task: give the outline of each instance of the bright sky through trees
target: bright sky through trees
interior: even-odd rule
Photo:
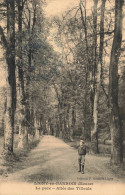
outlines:
[[[64,13],[67,9],[71,9],[73,7],[78,5],[79,1],[80,0],[46,0],[47,4],[45,11],[47,17],[59,16],[63,14],[64,14]]]

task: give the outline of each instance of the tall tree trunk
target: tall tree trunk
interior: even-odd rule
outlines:
[[[86,71],[85,76],[86,77],[85,80],[85,93],[84,97],[83,110],[83,115],[84,119],[83,119],[84,121],[82,135],[84,138],[88,137],[88,133],[87,130],[88,132],[87,121],[87,117],[86,113],[87,109],[87,98],[88,82],[88,77],[90,73],[91,75],[91,70],[92,68],[89,51],[88,35],[87,27],[87,23],[86,18],[87,20],[86,5],[86,0],[84,1],[85,5],[83,6],[82,2],[81,4],[82,0],[80,3],[80,6],[81,18],[84,31],[85,36],[86,50],[87,61],[88,63],[86,64],[85,71]],[[84,7],[84,15],[83,12],[82,7]]]
[[[66,115],[66,120],[67,126],[66,124],[67,128],[68,139],[72,141],[73,139],[73,135],[70,130],[71,130],[69,122],[69,114],[70,110],[70,106],[67,102]]]
[[[91,148],[92,152],[96,153],[100,152],[98,150],[98,107],[99,95],[101,83],[101,69],[103,61],[103,53],[104,37],[104,20],[105,6],[106,0],[103,0],[102,3],[101,7],[101,11],[100,28],[100,42],[99,55],[99,59],[97,63],[96,61],[96,72],[94,73],[95,75],[95,80],[96,84],[95,85],[94,102],[93,111],[93,128],[91,132],[91,145],[92,143]],[[95,55],[97,55],[96,53],[95,51]]]
[[[5,118],[5,124],[4,141],[4,149],[8,152],[13,152],[13,144],[14,128],[16,104],[16,86],[15,67],[15,1],[13,0],[8,0],[7,3],[7,34],[8,44],[7,48],[6,57],[8,68],[7,88],[7,100]]]
[[[61,102],[59,100],[58,105],[58,119],[59,123],[58,121],[59,125],[58,133],[60,136],[60,132],[62,135],[62,119],[61,106],[60,102],[61,104]]]
[[[111,161],[112,163],[117,165],[123,162],[122,139],[122,134],[120,117],[119,113],[118,96],[118,67],[120,52],[121,45],[122,39],[122,22],[123,14],[122,15],[123,2],[125,1],[121,0],[115,0],[115,29],[113,43],[112,47],[110,60],[109,75],[109,91],[110,109],[110,127],[112,144],[111,147]]]
[[[72,111],[72,122],[70,132],[70,136],[71,142],[73,140],[73,136],[75,131],[76,117],[76,109],[74,104],[72,107],[71,113]]]
[[[39,139],[39,120],[38,120],[37,113],[34,111],[34,117],[33,117],[33,122],[35,123],[33,125],[34,126],[34,137],[35,139]],[[34,109],[35,110],[35,109]]]
[[[82,137],[85,139],[89,138],[88,137],[88,133],[87,120],[87,82],[86,80],[85,87],[84,101],[83,106],[83,124]]]
[[[97,10],[98,0],[92,0],[94,1],[93,18],[93,60],[92,77],[92,101],[91,102],[92,106],[92,118],[91,135],[91,152],[96,153],[98,152],[97,141],[97,114],[98,98],[98,94],[99,92],[97,88],[96,82],[98,82],[98,89],[99,87],[99,77],[100,71],[98,66],[97,68]],[[98,71],[98,75],[97,73]]]
[[[24,148],[27,147],[27,138],[26,134],[25,117],[25,96],[24,79],[23,64],[22,47],[22,14],[24,5],[24,1],[23,0],[19,0],[17,1],[18,9],[18,59],[17,63],[18,67],[18,71],[20,86],[20,92],[21,90],[20,97],[20,125],[19,136],[19,140],[18,147]]]
[[[30,98],[29,91],[31,78],[31,74],[30,70],[32,65],[32,53],[33,55],[31,47],[32,43],[31,45],[30,41],[32,41],[32,35],[34,34],[34,30],[36,21],[36,7],[34,11],[33,21],[33,25],[31,27],[31,12],[29,8],[28,9],[29,15],[28,22],[28,26],[29,40],[29,48],[27,58],[28,56],[28,75],[26,83],[26,91],[25,95],[26,99],[25,104],[26,102],[25,109],[26,116],[25,117],[26,121],[26,125],[28,133],[30,132],[31,134],[31,125],[32,121],[31,120],[30,110],[31,104],[30,106],[31,101],[30,103]]]
[[[57,131],[59,132],[55,134],[58,134],[61,138],[62,136],[62,102],[57,88],[55,83],[53,81],[53,84],[56,94],[58,102],[58,129],[56,129],[56,133]]]

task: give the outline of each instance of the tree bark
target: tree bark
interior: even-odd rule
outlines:
[[[26,148],[28,144],[27,142],[26,144],[27,140],[26,132],[25,119],[25,109],[26,111],[25,104],[25,100],[26,96],[25,93],[24,80],[23,63],[22,46],[22,15],[25,1],[21,0],[19,0],[17,1],[18,9],[18,59],[17,63],[18,67],[18,71],[20,86],[20,92],[21,90],[20,97],[20,123],[19,140],[18,147],[22,148]]]
[[[85,1],[84,10],[84,14],[83,16],[82,3],[80,3],[80,7],[81,17],[82,23],[84,30],[85,37],[86,49],[87,61],[89,62],[86,64],[85,71],[86,71],[85,78],[86,76],[85,81],[85,93],[84,97],[83,110],[84,123],[83,126],[82,137],[86,138],[87,136],[88,138],[88,134],[87,130],[88,132],[87,121],[87,113],[86,115],[87,107],[87,98],[88,82],[88,77],[90,73],[92,68],[89,51],[88,35],[87,23],[86,18],[87,20],[86,5],[86,0]]]
[[[35,138],[36,140],[39,139],[40,136],[39,131],[39,122],[35,113],[34,114],[34,122],[35,134]]]
[[[70,140],[72,141],[73,140],[73,136],[75,131],[76,117],[76,109],[74,104],[72,107],[71,113],[72,111],[72,122],[70,130]]]
[[[99,76],[100,72],[100,67],[97,67],[97,10],[98,0],[93,0],[94,2],[93,19],[93,66],[91,74],[92,74],[92,99],[91,103],[92,107],[92,117],[91,134],[91,152],[94,153],[98,153],[97,135],[97,110],[98,102],[99,84],[100,80]],[[96,83],[97,81],[98,83],[98,84]],[[97,73],[98,71],[98,75]]]
[[[101,69],[103,61],[102,56],[103,58],[103,53],[104,37],[104,20],[105,6],[106,0],[104,0],[103,2],[102,0],[101,11],[100,28],[100,42],[99,55],[99,59],[97,63],[97,52],[95,51],[96,58],[95,56],[96,62],[95,61],[96,65],[95,70],[94,76],[95,74],[95,89],[94,98],[93,115],[93,128],[91,132],[91,149],[93,153],[98,153],[98,105],[99,97],[101,82]],[[97,45],[97,41],[96,39],[96,43]],[[97,10],[97,7],[96,8]],[[97,13],[96,14],[97,16]],[[97,18],[96,19],[97,21]]]
[[[14,128],[14,124],[16,105],[16,86],[15,67],[15,1],[13,0],[8,0],[7,3],[7,44],[6,59],[8,67],[8,71],[7,86],[7,100],[5,116],[5,124],[4,143],[4,147],[5,151],[13,153],[13,144]]]
[[[110,127],[112,144],[111,147],[111,163],[115,164],[117,165],[122,163],[123,161],[123,156],[122,141],[122,137],[121,122],[119,113],[118,96],[118,67],[120,52],[121,45],[122,39],[122,17],[123,19],[122,9],[124,1],[122,0],[115,0],[115,27],[113,43],[112,47],[110,60],[109,75],[109,93],[110,111]]]

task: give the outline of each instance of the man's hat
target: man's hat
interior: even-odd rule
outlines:
[[[80,141],[84,141],[84,137],[82,136],[80,136]]]

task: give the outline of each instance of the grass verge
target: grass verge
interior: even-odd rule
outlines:
[[[14,153],[10,153],[6,154],[3,153],[0,157],[0,175],[3,176],[8,177],[6,176],[10,173],[12,173],[19,169],[23,169],[23,167],[19,167],[19,162],[23,161],[28,155],[31,150],[35,148],[39,144],[40,140],[41,139],[36,139],[38,140],[35,140],[31,142],[29,142],[27,148],[23,149],[22,148],[18,148],[16,143],[13,145],[17,147],[15,147],[14,148]],[[15,138],[15,142],[18,142],[17,138],[16,140]]]

